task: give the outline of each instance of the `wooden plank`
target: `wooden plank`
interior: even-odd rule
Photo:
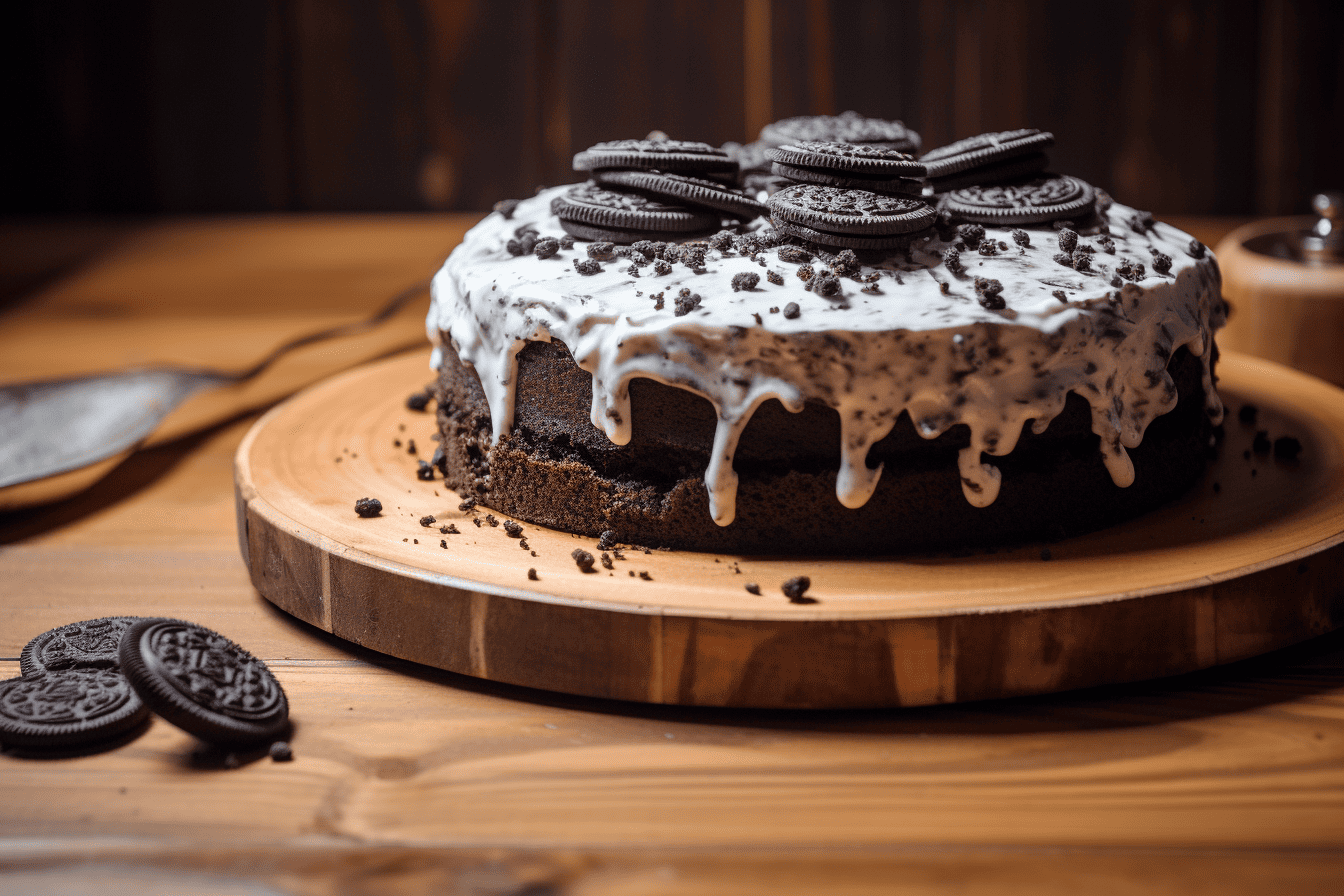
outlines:
[[[363,3],[273,0],[237,5],[228,16],[188,4],[124,3],[114,15],[84,0],[61,0],[25,10],[13,23],[6,70],[25,84],[12,111],[23,178],[5,187],[10,212],[234,211],[276,209],[479,209],[569,176],[569,157],[596,139],[659,128],[712,143],[753,137],[764,119],[846,109],[905,119],[935,146],[983,129],[1033,125],[1057,132],[1056,165],[1158,211],[1298,212],[1311,191],[1331,184],[1334,148],[1343,140],[1344,12],[1328,0],[1108,4],[1082,15],[1066,0],[1025,4],[988,0],[951,5],[930,0],[744,0],[730,4],[694,3],[439,0]],[[770,53],[752,57],[769,68],[769,116],[758,103],[746,124],[743,87],[745,18],[759,23],[768,11]]]
[[[744,94],[744,128],[742,142],[752,141],[764,126],[773,121],[772,48],[772,12],[770,0],[744,0],[743,90]]]
[[[1332,636],[1315,663],[1275,664],[1163,685],[1109,689],[1101,700],[1089,694],[920,711],[807,714],[643,709],[491,685],[390,661],[269,660],[289,695],[296,724],[292,765],[261,760],[229,773],[202,774],[222,756],[192,759],[194,740],[159,720],[134,742],[108,753],[46,764],[6,754],[0,832],[5,836],[90,836],[103,832],[131,838],[164,838],[186,818],[194,835],[248,841],[325,833],[372,843],[516,844],[537,847],[668,846],[731,849],[913,845],[1210,848],[1338,848],[1344,833],[1344,704],[1330,685],[1341,674],[1340,639]]]
[[[921,0],[914,14],[923,46],[937,47],[939,52],[927,53],[919,52],[922,63],[919,77],[918,112],[911,123],[922,134],[924,150],[932,149],[967,135],[958,133],[953,118],[957,107],[954,92],[960,74],[955,67],[955,14],[948,14],[948,7],[933,0]]]
[[[903,710],[792,712],[661,707],[558,695],[427,669],[341,641],[272,608],[253,589],[238,551],[231,463],[250,419],[141,452],[91,492],[51,508],[0,516],[0,676],[17,675],[17,652],[29,637],[61,623],[116,611],[192,618],[225,632],[272,663],[294,706],[296,760],[288,765],[262,760],[229,771],[187,736],[157,721],[138,739],[106,754],[46,761],[0,753],[0,892],[82,892],[245,892],[240,884],[317,894],[437,891],[644,893],[868,892],[898,883],[915,892],[1012,893],[1333,891],[1344,876],[1344,634],[1334,633],[1275,654],[1173,679],[1051,696]],[[240,255],[213,251],[205,230],[157,255],[183,286],[181,302],[207,301],[213,279],[230,277],[264,294],[274,279],[294,286],[297,306],[363,301],[331,279],[287,274],[280,258],[300,267],[338,231],[319,221],[268,229],[278,266],[237,274]],[[900,693],[947,693],[942,669],[972,663],[945,633],[924,627],[886,636],[906,662],[892,662],[894,686]],[[96,269],[59,296],[65,310],[29,333],[32,353],[66,351],[67,323],[99,302],[109,281]],[[1204,606],[1188,619],[1196,644],[1237,652],[1275,621],[1261,618],[1242,628]],[[663,627],[660,687],[680,686],[691,632]],[[173,293],[125,287],[116,300],[128,317],[165,320]],[[329,248],[336,256],[385,239],[384,252],[417,240],[393,220]],[[114,262],[118,269],[157,280],[132,255]],[[237,314],[265,319],[268,301],[258,297]],[[1206,221],[1200,238],[1215,243],[1221,226]]]
[[[530,196],[537,184],[569,181],[570,151],[568,135],[558,135],[562,147],[552,146],[549,128],[556,122],[557,98],[563,101],[564,89],[550,55],[556,37],[554,5],[547,2],[479,2],[475,0],[438,0],[423,5],[429,42],[424,109],[414,113],[427,119],[433,150],[422,176],[430,206],[438,208],[488,209],[500,199]]]
[[[873,117],[900,120],[918,131],[920,88],[928,85],[921,77],[921,68],[930,54],[924,49],[930,39],[915,26],[913,17],[918,14],[917,3],[910,0],[887,2],[880,0],[829,4],[832,40],[831,57],[834,63],[834,107],[841,111],[852,109]]]
[[[808,26],[808,8],[805,0],[773,0],[771,21],[772,107],[775,120],[801,115],[823,113],[812,106],[811,83],[814,56],[810,47],[813,37]]]
[[[565,5],[560,18],[559,75],[568,86],[571,144],[575,152],[602,140],[641,138],[653,130],[662,130],[675,139],[701,140],[716,145],[729,140],[743,141],[743,20],[741,3],[723,4],[701,1],[672,4],[593,0]]]
[[[13,892],[95,892],[112,896],[186,892],[204,896],[300,892],[314,896],[389,893],[501,893],[526,892],[679,896],[731,893],[747,896],[786,893],[858,894],[889,891],[895,884],[903,893],[978,896],[1024,893],[1057,896],[1081,892],[1130,893],[1141,879],[1143,892],[1160,896],[1207,892],[1235,895],[1283,891],[1332,891],[1341,876],[1341,859],[1329,851],[1286,850],[1042,849],[905,849],[895,853],[857,849],[827,852],[765,849],[734,855],[701,850],[642,848],[574,851],[508,848],[418,848],[406,846],[352,846],[327,838],[310,837],[301,842],[236,849],[216,846],[160,853],[134,846],[100,846],[81,841],[58,841],[50,848],[11,852],[0,881]]]
[[[285,44],[284,6],[276,1],[232,4],[227,15],[196,4],[150,4],[152,17],[137,49],[143,53],[151,85],[143,98],[151,118],[148,135],[152,180],[141,201],[156,211],[175,212],[210,209],[228,213],[295,208],[290,120],[292,99],[289,66],[294,48]]]
[[[10,83],[32,84],[42,101],[36,104],[35,141],[15,141],[19,153],[32,163],[30,170],[36,189],[19,187],[17,209],[29,213],[142,213],[154,209],[152,131],[152,111],[148,100],[153,77],[146,41],[153,19],[152,3],[134,0],[116,8],[76,0],[41,5],[22,21],[30,30],[12,43],[37,49],[28,66],[9,73]],[[28,89],[17,91],[21,105]],[[24,151],[30,146],[38,150],[30,155]],[[19,134],[30,130],[19,124]]]
[[[292,179],[296,209],[313,211],[414,209],[423,206],[416,186],[426,143],[424,123],[424,27],[414,6],[395,3],[370,4],[297,0],[291,8],[292,61],[295,123]]]

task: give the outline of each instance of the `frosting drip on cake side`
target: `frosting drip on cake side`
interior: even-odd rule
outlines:
[[[902,411],[908,411],[920,435],[930,439],[961,423],[970,429],[970,443],[958,456],[963,492],[972,505],[989,506],[998,494],[1000,473],[985,457],[1011,453],[1026,422],[1042,433],[1073,391],[1088,401],[1104,462],[1117,486],[1131,485],[1135,472],[1125,449],[1138,446],[1150,421],[1174,408],[1178,398],[1166,362],[1181,345],[1203,360],[1207,414],[1217,423],[1223,410],[1212,383],[1210,343],[1225,314],[1216,262],[1187,254],[1190,236],[1164,224],[1136,226],[1134,210],[1114,204],[1107,212],[1115,254],[1096,246],[1085,274],[1055,262],[1056,233],[1047,227],[1026,228],[1032,245],[1016,246],[1010,228],[986,227],[986,239],[1009,246],[993,256],[963,250],[964,275],[950,273],[940,256],[953,245],[931,236],[861,273],[880,273],[874,294],[846,277],[831,297],[807,290],[795,263],[781,261],[773,248],[759,253],[766,266],[735,253],[707,252],[703,274],[678,263],[664,276],[619,257],[588,277],[575,272],[573,261],[586,258],[584,241],[552,258],[513,257],[505,247],[517,228],[531,224],[545,236],[562,234],[548,206],[562,186],[520,203],[510,221],[495,213],[471,230],[434,279],[427,331],[435,347],[432,365],[439,367],[445,340],[476,370],[489,406],[495,443],[512,428],[517,354],[527,341],[561,340],[593,381],[591,419],[618,446],[631,438],[628,382],[638,376],[689,390],[711,402],[719,418],[705,480],[714,522],[728,526],[735,516],[736,475],[732,463],[737,441],[758,405],[774,397],[795,413],[808,401],[824,402],[839,413],[842,434],[836,495],[844,507],[860,507],[870,498],[884,470],[865,464],[869,448],[889,433]],[[1007,308],[987,310],[976,299],[975,277],[998,279]],[[1111,279],[1122,260],[1143,264],[1147,275],[1116,289]],[[683,287],[702,297],[699,307],[682,317],[673,312]],[[731,278],[744,271],[761,275],[756,289],[733,291]],[[1154,250],[1172,258],[1167,274],[1151,271]],[[794,319],[776,312],[793,301],[801,311]],[[784,276],[782,286],[767,281],[767,269]]]

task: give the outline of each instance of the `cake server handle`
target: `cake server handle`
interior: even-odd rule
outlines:
[[[283,356],[308,344],[363,333],[388,320],[428,288],[427,280],[399,292],[370,317],[289,339],[247,368],[238,371],[163,366],[53,380],[0,384],[0,510],[9,510],[57,500],[90,486],[144,442],[173,410],[191,396],[206,389],[237,384],[257,377]]]

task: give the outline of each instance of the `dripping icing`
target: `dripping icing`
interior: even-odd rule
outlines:
[[[835,495],[851,509],[868,502],[886,470],[867,467],[867,453],[907,411],[922,437],[932,439],[958,424],[970,429],[970,444],[957,456],[963,494],[976,507],[994,503],[1002,473],[986,458],[1011,453],[1025,425],[1041,434],[1073,391],[1088,401],[1104,464],[1117,486],[1129,486],[1135,475],[1126,449],[1138,446],[1149,423],[1177,403],[1165,362],[1182,345],[1202,360],[1207,413],[1217,423],[1223,411],[1211,380],[1209,337],[1224,319],[1216,263],[1184,254],[1189,237],[1163,223],[1137,234],[1126,223],[1133,211],[1117,204],[1108,211],[1116,255],[1095,255],[1096,274],[1078,274],[1053,263],[1053,234],[1043,228],[1024,252],[978,259],[965,277],[894,278],[935,265],[946,245],[933,238],[906,257],[863,268],[880,272],[879,295],[864,294],[853,280],[842,280],[844,304],[805,291],[788,264],[767,250],[768,266],[784,274],[785,283],[736,293],[728,285],[734,273],[761,270],[752,260],[710,251],[706,277],[676,264],[671,275],[631,278],[623,259],[586,278],[574,275],[565,258],[510,257],[504,247],[516,227],[532,224],[545,233],[560,232],[548,208],[559,187],[520,203],[511,222],[493,214],[468,234],[435,278],[427,328],[438,367],[445,340],[476,370],[490,410],[494,442],[508,434],[513,420],[517,354],[528,341],[559,339],[592,379],[591,421],[616,445],[631,440],[629,383],[636,375],[690,391],[708,400],[717,414],[714,443],[704,476],[713,518],[722,526],[734,519],[737,478],[732,461],[740,435],[761,403],[774,397],[794,412],[813,400],[836,409],[842,425]],[[1114,290],[1109,284],[1111,269],[1124,257],[1149,264],[1150,248],[1173,258],[1171,272]],[[994,313],[973,301],[972,275],[1000,279],[1010,308]],[[657,311],[650,293],[672,296],[684,285],[703,295],[701,309],[675,318],[671,298]],[[796,320],[767,312],[792,301],[803,310]],[[987,228],[987,238],[1011,240],[1008,229]],[[941,293],[940,278],[950,282],[951,295]]]

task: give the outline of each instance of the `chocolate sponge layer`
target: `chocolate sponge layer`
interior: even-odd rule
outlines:
[[[935,440],[922,439],[904,413],[891,433],[870,450],[868,465],[885,464],[875,495],[859,509],[844,508],[835,497],[841,426],[835,410],[812,402],[795,415],[773,400],[761,405],[743,432],[733,464],[739,478],[736,521],[722,528],[711,520],[703,477],[717,419],[712,404],[693,393],[641,378],[630,382],[632,439],[626,446],[616,446],[590,422],[591,380],[560,343],[529,342],[519,355],[514,430],[492,447],[490,412],[476,374],[446,345],[438,386],[438,417],[449,485],[493,508],[544,526],[591,535],[613,530],[619,542],[728,553],[811,555],[869,555],[951,550],[1055,539],[1108,526],[1156,507],[1188,489],[1205,468],[1211,429],[1204,407],[1201,361],[1180,348],[1168,364],[1180,397],[1176,409],[1152,422],[1140,447],[1129,451],[1137,474],[1133,486],[1116,488],[1102,461],[1086,401],[1070,393],[1064,412],[1039,436],[1026,429],[1012,454],[987,459],[1003,472],[998,500],[984,509],[971,506],[962,493],[956,453],[970,438],[965,426],[954,427]]]

